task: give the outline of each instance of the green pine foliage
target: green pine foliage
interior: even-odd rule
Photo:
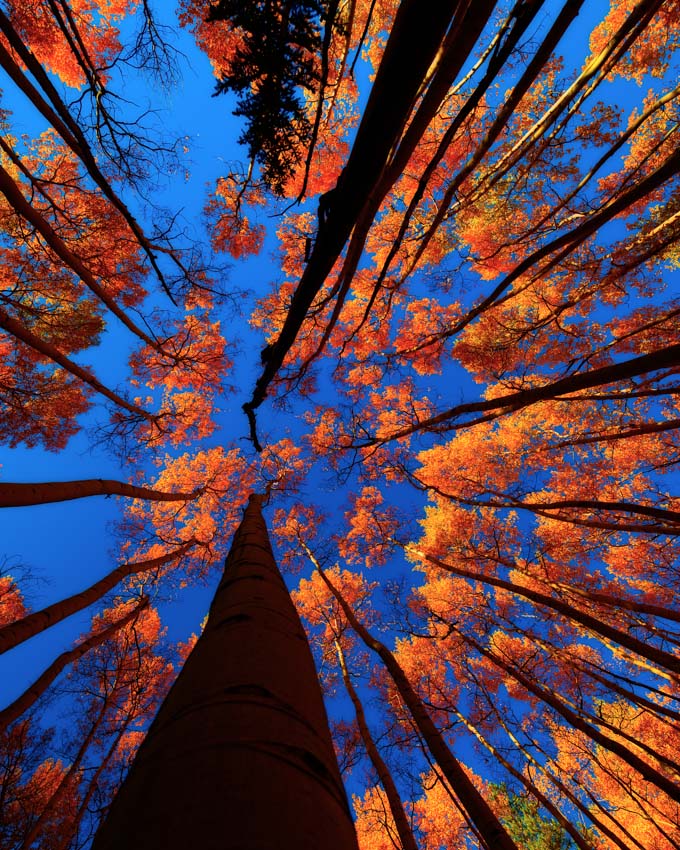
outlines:
[[[491,785],[492,799],[503,802],[504,814],[501,818],[505,827],[513,840],[523,850],[575,850],[576,846],[573,841],[564,831],[557,821],[545,814],[542,814],[538,802],[531,796],[513,793],[505,784]]]
[[[300,89],[315,91],[318,83],[316,61],[321,49],[321,26],[328,3],[323,0],[255,0],[245,3],[240,0],[220,0],[211,8],[209,20],[226,22],[243,33],[243,45],[231,62],[231,73],[217,83],[216,94],[234,92],[238,98],[234,114],[245,118],[246,126],[238,141],[248,147],[249,157],[260,164],[264,181],[273,192],[282,194],[285,183],[294,170],[311,136],[311,124],[306,115]]]

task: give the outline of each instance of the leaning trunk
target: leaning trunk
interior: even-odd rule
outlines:
[[[110,590],[126,577],[152,571],[179,559],[192,547],[196,544],[196,540],[192,539],[174,551],[160,557],[143,561],[123,564],[92,585],[84,591],[72,595],[0,628],[0,655],[12,649],[27,640],[98,601]]]
[[[207,625],[154,721],[117,796],[94,841],[92,850],[111,850],[123,847],[143,847],[147,850],[186,850],[187,846],[210,850],[242,850],[271,847],[280,850],[355,850],[358,844],[336,761],[312,655],[298,617],[273,557],[258,496],[252,496],[227,558],[224,575],[212,604]]]

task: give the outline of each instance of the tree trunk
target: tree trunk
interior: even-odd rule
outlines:
[[[188,493],[171,493],[138,486],[115,480],[101,479],[84,479],[71,481],[36,483],[26,483],[4,482],[0,483],[0,507],[16,507],[52,503],[102,495],[110,496],[114,495],[153,501],[190,501],[202,493],[202,488]]]
[[[376,210],[390,187],[384,178],[386,169],[408,122],[425,77],[435,61],[447,32],[456,15],[456,5],[437,0],[428,4],[427,16],[423,16],[421,3],[416,0],[404,0],[400,4],[347,162],[333,192],[327,218],[319,229],[312,253],[294,293],[282,327],[276,340],[262,352],[263,370],[250,400],[243,408],[251,414],[266,398],[268,385],[272,382],[294,342],[313,302],[343,249],[363,210],[372,205]]]
[[[111,571],[106,576],[83,591],[61,600],[39,611],[31,613],[12,623],[0,628],[0,654],[7,652],[30,638],[99,600],[120,581],[128,576],[150,571],[179,559],[197,542],[193,538],[176,550],[163,556],[139,562],[126,563]]]
[[[340,641],[336,638],[334,642],[339,663],[345,687],[354,707],[358,726],[364,746],[384,790],[399,838],[402,850],[419,850],[416,842],[400,796],[389,767],[383,759],[370,732],[361,700],[352,682]]]
[[[495,412],[493,418],[523,409],[542,401],[573,394],[585,389],[608,385],[649,373],[677,367],[680,362],[680,344],[676,343],[666,347],[619,362],[563,377],[543,385],[476,402],[463,403],[393,433],[388,436],[371,438],[355,445],[359,448],[382,444],[422,431],[444,432],[456,429],[456,424],[450,421],[471,413],[484,413]],[[680,168],[680,150],[663,165],[663,180],[670,179]],[[478,421],[487,421],[488,417],[462,423],[466,427]]]
[[[129,402],[121,396],[104,385],[92,373],[61,353],[55,346],[35,334],[28,328],[0,307],[0,327],[30,348],[58,365],[63,369],[94,389],[98,393],[141,420],[155,422],[157,417],[140,407]]]
[[[593,633],[600,635],[661,667],[680,675],[680,658],[648,644],[632,635],[606,623],[594,616],[582,611],[567,603],[536,591],[507,581],[448,564],[433,556],[421,552],[413,547],[408,547],[420,555],[428,562],[455,575],[505,590],[511,593],[553,610],[570,620],[580,624]]]
[[[459,800],[462,808],[474,825],[488,850],[515,850],[519,849],[450,749],[392,652],[372,635],[359,621],[343,596],[334,586],[319,564],[315,562],[316,569],[329,589],[340,605],[351,627],[366,645],[382,659],[404,703],[410,712],[414,723]]]
[[[619,741],[609,737],[565,704],[554,691],[545,688],[525,675],[513,665],[507,663],[477,642],[478,641],[454,627],[453,631],[472,647],[525,688],[529,692],[541,700],[566,720],[569,725],[588,736],[593,742],[610,751],[635,770],[648,782],[654,785],[676,802],[680,802],[680,787],[668,776],[648,763]]]
[[[107,704],[105,700],[82,741],[71,763],[56,788],[46,802],[38,818],[29,831],[22,844],[20,850],[30,850],[37,838],[39,838],[44,826],[49,820],[61,803],[70,786],[78,782],[77,777],[86,754],[95,737],[99,731],[107,709]],[[65,836],[61,836],[62,844],[65,837],[69,841],[72,836],[72,829],[67,827]],[[59,836],[49,836],[58,840]]]
[[[156,717],[108,814],[94,839],[93,850],[117,850],[122,847],[143,847],[147,850],[185,850],[191,846],[207,850],[319,850],[357,850],[353,824],[334,753],[314,663],[304,631],[275,563],[261,511],[261,496],[252,496],[227,558],[224,575],[213,600],[207,625]]]
[[[0,190],[14,211],[28,222],[43,238],[50,248],[68,268],[70,268],[93,293],[131,332],[161,354],[167,354],[157,340],[139,327],[108,293],[105,287],[96,280],[95,276],[80,258],[71,250],[45,218],[27,201],[20,189],[6,170],[0,166]]]
[[[140,603],[125,616],[98,633],[83,640],[72,649],[60,654],[55,660],[26,691],[6,708],[0,712],[0,732],[7,728],[10,724],[24,713],[38,700],[67,665],[78,659],[92,648],[101,644],[132,620],[138,617],[141,611],[149,605],[148,597],[143,597]]]

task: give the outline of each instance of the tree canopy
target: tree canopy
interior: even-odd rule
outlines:
[[[57,504],[117,497],[109,560],[76,564],[76,587],[48,560],[17,567],[11,550],[0,568],[0,648],[31,660],[30,685],[6,692],[0,711],[0,845],[12,849],[88,847],[160,704],[195,643],[200,626],[182,616],[200,587],[216,588],[229,543],[251,491],[262,493],[274,550],[312,645],[361,850],[523,847],[538,850],[671,850],[680,846],[680,613],[678,465],[680,168],[679,3],[675,0],[576,0],[456,3],[379,0],[181,1],[175,22],[146,0],[5,0],[0,6],[0,62],[5,76],[0,144],[0,440],[4,446],[0,501],[7,527],[26,511],[36,530]],[[201,201],[202,222],[185,222],[181,209],[185,173],[202,165],[187,132],[174,139],[157,110],[180,95],[184,51],[196,49],[213,67],[191,83],[212,97],[209,121],[224,152]],[[52,457],[74,457],[91,446],[87,473],[47,480]],[[53,580],[48,593],[36,592],[36,572]],[[50,634],[50,659],[30,650]]]

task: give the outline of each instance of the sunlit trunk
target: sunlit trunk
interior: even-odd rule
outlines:
[[[94,841],[93,850],[143,847],[147,850],[185,850],[194,846],[203,850],[265,850],[337,850],[357,847],[354,829],[332,745],[314,662],[302,626],[274,560],[257,496],[252,496],[227,558],[224,576],[217,590],[204,631],[154,721],[115,800]]]
[[[57,364],[70,373],[121,408],[128,411],[141,420],[155,421],[154,416],[143,408],[131,403],[99,381],[93,373],[82,367],[66,356],[53,344],[36,335],[26,326],[0,307],[0,327],[5,331],[33,350]],[[0,191],[2,191],[2,176],[3,170],[0,166]]]
[[[474,825],[484,845],[490,850],[520,850],[517,846],[489,805],[477,789],[460,762],[456,758],[392,652],[369,632],[357,618],[348,603],[317,562],[316,567],[323,580],[339,603],[350,625],[363,642],[381,658],[427,747],[444,774],[467,816]]]
[[[523,586],[491,576],[449,564],[433,556],[422,553],[423,559],[453,574],[499,588],[551,609],[569,619],[582,625],[592,632],[612,641],[661,667],[676,673],[680,673],[680,661],[677,657],[607,623],[595,616],[579,609],[563,601]],[[418,552],[414,546],[412,550]]]
[[[520,669],[508,663],[494,653],[488,650],[472,637],[454,628],[455,633],[459,635],[463,640],[520,684],[530,693],[537,697],[561,716],[572,727],[585,734],[595,743],[615,754],[636,771],[646,780],[664,792],[675,802],[680,802],[680,788],[670,777],[647,762],[622,742],[607,735],[561,700],[555,692],[539,684],[523,674]]]
[[[345,687],[354,707],[358,727],[365,749],[382,785],[401,844],[401,850],[419,850],[416,842],[402,801],[388,765],[383,759],[370,732],[361,700],[353,684],[346,662],[340,641],[336,639],[335,644],[336,651]]]

